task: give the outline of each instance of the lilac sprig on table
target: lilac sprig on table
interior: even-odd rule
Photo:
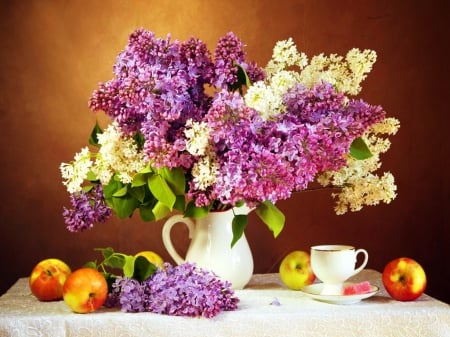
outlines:
[[[202,269],[191,263],[186,263],[176,266],[165,263],[163,269],[159,269],[147,280],[140,282],[133,278],[123,277],[117,278],[113,286],[113,290],[109,295],[107,306],[119,306],[123,312],[149,312],[168,315],[212,318],[223,311],[229,311],[236,310],[239,299],[235,295],[230,282],[224,281],[208,270]]]

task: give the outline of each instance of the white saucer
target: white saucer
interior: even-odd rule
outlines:
[[[378,287],[371,285],[371,291],[366,293],[361,294],[349,295],[320,295],[323,287],[323,283],[316,283],[307,286],[300,290],[304,293],[304,294],[316,300],[329,303],[336,304],[352,304],[357,303],[364,299],[368,298],[376,294],[379,289]],[[356,283],[354,283],[348,282],[343,285],[352,285]]]

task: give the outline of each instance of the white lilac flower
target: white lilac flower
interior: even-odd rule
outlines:
[[[367,73],[369,73],[372,69],[373,64],[376,62],[377,56],[376,52],[372,50],[365,50],[361,52],[358,48],[354,48],[347,52],[346,60],[350,70],[352,71],[355,76],[361,78],[361,80],[365,78]]]
[[[104,132],[98,135],[98,142],[101,146],[96,158],[96,162],[92,170],[97,176],[103,184],[107,184],[111,178],[114,172],[118,173],[119,179],[124,183],[130,183],[134,175],[146,166],[146,161],[143,153],[139,151],[134,139],[125,137],[120,130],[117,123],[113,121]]]
[[[265,70],[268,77],[275,73],[279,71],[295,65],[301,68],[301,69],[307,65],[307,56],[303,53],[299,53],[296,46],[291,38],[286,40],[278,41],[275,45],[273,49],[273,54],[272,58],[267,65]]]
[[[363,177],[352,179],[352,185],[343,187],[342,192],[333,194],[333,196],[338,198],[335,208],[336,214],[345,214],[348,210],[355,211],[361,210],[364,205],[376,205],[380,202],[389,203],[396,197],[396,190],[397,188],[394,182],[394,178],[392,174],[386,171],[381,177],[372,174],[368,174]]]
[[[372,125],[371,129],[374,134],[382,134],[395,135],[399,129],[400,123],[398,119],[391,117],[383,119],[383,122],[377,123],[373,125]]]
[[[186,128],[184,132],[187,139],[186,144],[186,149],[190,154],[199,156],[203,156],[207,149],[209,142],[209,135],[208,124],[205,122],[195,122],[190,119],[186,123]]]
[[[339,92],[355,95],[359,93],[361,89],[361,83],[366,77],[371,70],[377,56],[375,51],[366,49],[362,51],[356,48],[352,48],[347,54],[345,59],[341,56],[334,54],[326,56],[323,53],[315,56],[311,59],[310,64],[305,67],[300,74],[300,82],[308,88],[321,81],[325,81],[334,85]]]
[[[265,120],[269,119],[274,113],[275,109],[279,104],[270,87],[267,86],[264,82],[260,81],[261,82],[257,82],[248,89],[245,98],[245,103],[250,107],[258,111],[261,117]]]
[[[285,106],[283,103],[283,97],[288,90],[298,82],[295,72],[283,70],[273,74],[273,75],[267,84],[262,81],[256,83],[249,88],[244,98],[247,105],[252,108],[258,111],[263,120],[268,120],[285,111]]]
[[[213,185],[216,181],[219,170],[218,164],[214,157],[204,156],[199,159],[193,166],[192,171],[193,181],[195,185],[195,188],[202,191],[206,190],[209,186]]]
[[[81,192],[83,182],[86,178],[93,164],[91,158],[91,154],[88,148],[84,147],[80,152],[75,155],[73,162],[69,163],[61,163],[60,168],[63,180],[63,184],[66,186],[69,193]]]
[[[346,166],[337,171],[328,171],[318,176],[317,181],[324,186],[341,186],[341,191],[332,195],[337,199],[335,210],[337,214],[344,214],[349,210],[354,211],[358,211],[365,205],[376,205],[381,201],[388,203],[396,197],[396,187],[393,175],[389,172],[385,172],[381,177],[373,173],[381,167],[380,154],[387,152],[390,146],[390,141],[380,136],[384,134],[394,135],[398,130],[399,126],[399,121],[394,118],[387,118],[381,122],[374,124],[366,133],[364,138],[373,156],[364,160],[357,160],[348,156]]]

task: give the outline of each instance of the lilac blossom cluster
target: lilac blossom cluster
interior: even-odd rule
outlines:
[[[180,316],[202,316],[208,318],[214,317],[222,311],[229,311],[236,310],[239,300],[235,295],[229,282],[223,281],[214,274],[191,263],[185,263],[175,267],[165,262],[164,268],[158,270],[149,278],[142,282],[126,277],[117,278],[113,285],[113,290],[109,295],[108,306],[120,306],[123,312],[151,312],[161,314]]]
[[[289,198],[292,192],[305,189],[318,173],[328,170],[337,170],[346,165],[345,156],[353,139],[362,135],[371,124],[383,120],[385,113],[380,107],[370,105],[358,100],[352,100],[347,103],[343,94],[336,92],[332,84],[322,83],[308,89],[297,84],[284,95],[285,113],[277,115],[273,120],[264,121],[255,109],[247,107],[239,93],[222,92],[217,96],[205,117],[207,121],[218,162],[219,172],[216,183],[206,191],[196,191],[191,182],[188,196],[196,201],[197,206],[206,206],[213,200],[218,200],[223,204],[233,205],[242,200],[252,207],[265,200],[275,201]]]
[[[296,185],[294,189],[304,189],[317,173],[329,170],[334,171],[339,169],[346,165],[344,154],[348,153],[351,144],[354,139],[361,136],[372,124],[382,121],[385,117],[385,111],[379,106],[372,106],[360,100],[347,100],[343,93],[338,93],[331,84],[323,82],[308,89],[299,84],[288,90],[284,97],[284,102],[286,106],[286,114],[281,114],[276,122],[277,125],[283,125],[285,136],[291,138],[286,140],[282,146],[296,146],[294,152],[295,160],[288,159],[298,171],[294,175],[300,174],[304,169],[304,164],[308,164],[312,168],[306,171],[314,172],[312,176],[307,177]]]
[[[156,38],[153,32],[139,29],[130,35],[127,47],[120,53],[114,66],[115,77],[108,82],[99,84],[99,88],[95,90],[89,102],[89,106],[93,111],[102,110],[110,117],[118,122],[123,131],[128,133],[141,132],[145,140],[144,147],[145,154],[155,167],[190,167],[195,159],[185,151],[184,127],[188,119],[199,121],[209,108],[212,98],[205,91],[205,85],[215,85],[219,88],[227,88],[236,82],[236,63],[249,70],[249,76],[254,80],[263,78],[263,71],[253,63],[246,64],[243,45],[233,33],[229,33],[219,40],[215,53],[215,64],[205,44],[200,40],[192,38],[183,43],[176,40],[172,42],[169,35],[166,39]]]
[[[72,208],[70,209],[64,207],[63,214],[68,230],[72,232],[79,232],[93,227],[93,224],[98,222],[103,223],[111,216],[112,212],[111,208],[107,206],[103,197],[103,189],[101,184],[96,184],[89,192],[83,191],[79,193],[73,193],[70,197]]]

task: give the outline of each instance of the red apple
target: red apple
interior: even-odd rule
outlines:
[[[391,297],[400,301],[412,301],[419,297],[425,290],[427,282],[424,270],[420,264],[411,258],[404,257],[393,260],[386,265],[382,274],[382,281],[385,288]]]
[[[314,282],[315,278],[316,278],[311,268],[310,259],[310,253],[303,251],[293,251],[285,256],[280,265],[279,270],[280,277],[282,281],[287,287],[291,289],[298,290]]]
[[[71,273],[70,267],[64,262],[55,258],[50,258],[41,261],[34,266],[29,278],[29,286],[32,293],[35,296],[41,301],[53,301],[62,299],[62,292],[63,286],[67,278]]]
[[[89,268],[80,268],[71,274],[64,285],[63,290],[63,298],[66,304],[76,313],[88,313],[93,312],[102,306],[106,300],[108,292],[108,286],[104,275],[95,269]]]

